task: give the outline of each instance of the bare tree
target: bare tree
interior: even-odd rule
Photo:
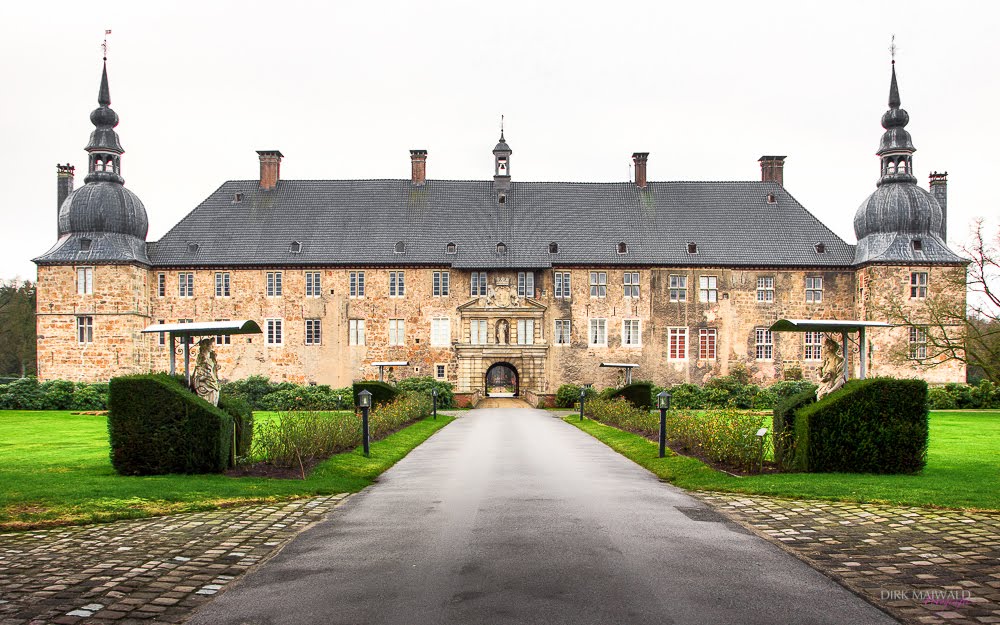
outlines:
[[[915,303],[899,295],[896,290],[891,290],[876,309],[889,321],[914,328],[916,340],[901,342],[891,348],[890,357],[897,361],[905,360],[925,368],[937,367],[950,362],[962,362],[974,374],[1000,384],[1000,252],[1000,228],[992,240],[985,237],[983,220],[979,219],[972,223],[970,241],[960,248],[960,254],[969,260],[965,271],[942,272],[934,289],[926,298]]]

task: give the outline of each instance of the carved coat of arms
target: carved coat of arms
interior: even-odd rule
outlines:
[[[495,285],[488,290],[487,299],[487,305],[503,308],[516,307],[520,304],[518,296],[511,286],[509,278],[497,278]]]

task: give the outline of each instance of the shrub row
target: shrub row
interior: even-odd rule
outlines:
[[[752,471],[758,467],[763,450],[756,433],[763,424],[765,417],[731,409],[702,414],[671,410],[666,414],[666,427],[668,440],[687,452],[709,460],[738,468],[745,471]],[[659,435],[659,418],[658,413],[635,407],[622,398],[611,400],[598,398],[585,404],[585,412],[590,418],[618,428],[652,438]]]
[[[148,374],[115,378],[110,381],[108,425],[111,463],[117,472],[124,475],[154,475],[170,473],[198,473],[219,472],[228,467],[233,433],[233,419],[227,412],[212,405],[184,387],[177,379],[164,374]],[[239,407],[229,404],[230,410],[241,411]]]
[[[0,410],[106,410],[108,402],[108,384],[96,384],[78,383],[62,380],[52,380],[41,383],[34,377],[17,379],[7,384],[0,385]]]
[[[356,394],[364,387],[372,393],[374,403],[379,404],[393,401],[400,391],[414,391],[424,394],[430,399],[432,389],[438,389],[438,408],[454,408],[454,395],[452,385],[429,377],[413,377],[401,379],[395,386],[381,382],[369,381],[356,383],[353,387],[333,388],[327,385],[298,385],[286,382],[275,383],[263,376],[251,376],[245,379],[226,383],[221,387],[224,394],[244,400],[255,410],[278,411],[320,411],[353,410],[357,402]]]
[[[930,389],[928,393],[929,407],[933,410],[958,409],[1000,409],[1000,388],[988,380],[983,379],[978,385],[958,384],[952,383]]]
[[[763,388],[745,381],[741,375],[715,377],[704,386],[692,384],[678,384],[666,389],[671,395],[671,408],[682,409],[710,409],[731,408],[765,410],[770,409],[783,400],[806,390],[816,391],[816,385],[804,380],[779,381],[768,387]],[[637,405],[656,406],[656,396],[664,389],[650,382],[637,382],[619,389],[613,388],[605,389],[599,393],[592,388],[586,387],[588,401],[592,397],[610,398],[624,396]],[[559,387],[556,396],[556,407],[571,408],[577,404],[581,386],[566,384]]]
[[[794,468],[811,472],[898,473],[915,473],[923,469],[926,461],[929,427],[926,383],[921,380],[900,380],[887,378],[850,381],[841,389],[812,404],[806,405],[794,411]]]
[[[299,468],[361,444],[361,419],[358,413],[307,411],[282,414],[275,420],[258,424],[255,432],[252,459],[267,462],[275,466],[285,468]],[[432,408],[430,402],[422,393],[405,393],[391,402],[376,406],[369,414],[369,428],[371,440],[378,440],[411,422],[427,416]]]

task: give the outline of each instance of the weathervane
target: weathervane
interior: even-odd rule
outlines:
[[[501,114],[501,138],[503,138],[504,132],[504,116],[505,115]]]
[[[102,44],[101,45],[103,53],[103,60],[106,61],[107,59],[107,55],[108,45],[107,36],[113,32],[109,29],[105,29],[105,36]]]
[[[895,63],[895,57],[897,49],[895,42],[895,35],[892,35],[891,44],[889,50],[891,54],[892,62],[893,66]]]

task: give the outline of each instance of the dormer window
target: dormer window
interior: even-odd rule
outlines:
[[[627,243],[623,242],[619,242],[617,245],[617,253],[621,255],[629,253],[628,252],[628,247]]]
[[[188,242],[187,245],[187,251],[190,253],[195,253],[199,251],[200,245],[197,243],[192,242]]]
[[[81,238],[79,241],[80,251],[89,251],[91,248],[92,240],[88,238]]]
[[[912,241],[912,249],[915,251],[922,251],[922,240],[920,239],[915,239],[913,240]]]
[[[290,253],[295,254],[299,254],[302,250],[302,246],[301,242],[297,241],[293,241],[290,245]]]
[[[687,245],[687,253],[690,254],[698,254],[698,247],[697,243],[693,242],[688,242]]]
[[[767,196],[767,202],[768,204],[772,204],[776,203],[776,197],[774,193],[768,193]]]
[[[241,192],[235,192],[233,196],[233,198],[232,202],[235,203],[239,203],[242,201],[243,197],[243,193]]]
[[[454,242],[450,242],[446,244],[446,254],[457,254],[457,246]]]
[[[506,194],[501,192],[498,196],[498,203],[501,204],[505,204],[506,200]]]
[[[814,244],[814,246],[815,252],[818,254],[822,254],[826,253],[825,244],[821,242],[818,242]]]
[[[405,242],[401,241],[400,241],[395,244],[394,249],[394,253],[398,254],[402,254],[405,253]]]
[[[501,242],[496,244],[496,248],[497,254],[501,255],[505,255],[507,250],[507,247],[505,243]]]
[[[552,254],[558,254],[559,252],[559,244],[555,242],[551,242],[549,245],[549,253]]]

